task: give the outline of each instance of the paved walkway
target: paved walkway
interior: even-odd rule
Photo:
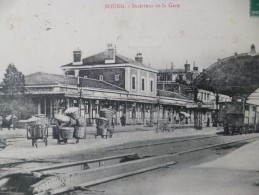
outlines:
[[[28,159],[47,158],[55,157],[58,155],[67,155],[70,153],[84,151],[88,149],[92,149],[106,147],[116,145],[124,144],[129,142],[159,139],[174,137],[178,137],[198,135],[210,135],[214,134],[220,131],[215,128],[205,128],[201,131],[192,128],[176,129],[172,132],[163,132],[155,133],[155,127],[134,126],[129,128],[125,127],[125,129],[121,128],[115,129],[115,133],[111,139],[102,139],[98,136],[96,140],[92,134],[96,131],[93,129],[88,129],[88,133],[86,139],[82,139],[78,144],[75,144],[75,139],[71,139],[67,145],[63,144],[57,144],[57,140],[52,139],[52,136],[49,136],[48,141],[48,146],[46,147],[42,141],[39,141],[38,148],[33,148],[31,141],[26,139],[26,129],[12,130],[5,130],[0,132],[0,136],[4,137],[8,137],[7,142],[8,146],[0,152],[0,158]]]

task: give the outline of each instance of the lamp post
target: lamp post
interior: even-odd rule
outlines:
[[[158,95],[156,99],[157,99],[158,108],[157,111],[157,122],[156,133],[160,132],[159,131],[159,121],[160,107],[160,96]]]
[[[81,111],[82,97],[82,87],[79,76],[78,77],[78,81],[77,88],[79,95],[79,107],[78,105],[79,109],[79,116],[81,116]]]

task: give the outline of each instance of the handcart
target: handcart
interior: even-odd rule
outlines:
[[[57,143],[59,144],[62,142],[66,144],[67,144],[69,139],[73,139],[74,138],[76,139],[76,143],[79,143],[80,138],[81,139],[86,139],[86,128],[87,124],[86,123],[86,119],[78,116],[78,108],[76,107],[71,107],[66,109],[66,111],[62,114],[55,115],[55,118],[57,122],[57,125],[53,127],[53,139],[57,139]]]
[[[112,138],[114,131],[114,119],[113,117],[116,112],[115,110],[107,108],[100,110],[100,117],[96,118],[96,125],[97,133],[95,135],[95,139],[98,136],[100,136],[107,139],[107,137]]]
[[[47,137],[48,139],[48,128],[45,126],[37,124],[28,124],[26,130],[27,128],[27,138],[28,140],[32,140],[32,146],[38,147],[38,143],[36,142],[40,139],[43,140],[43,141],[45,144],[46,147],[48,143]]]
[[[53,126],[53,134],[52,132],[53,139],[57,139],[57,143],[59,144],[63,142],[63,143],[67,144],[69,139],[76,139],[76,143],[79,143],[79,140],[82,139],[86,139],[86,127],[77,127],[79,126],[71,127],[60,127],[57,125],[58,126]]]
[[[107,137],[112,138],[113,133],[113,129],[110,129],[109,126],[109,120],[105,118],[101,117],[97,118],[96,119],[96,123],[97,127],[96,125],[97,133],[95,135],[95,139],[97,136],[101,136],[101,138],[106,138],[107,140]]]

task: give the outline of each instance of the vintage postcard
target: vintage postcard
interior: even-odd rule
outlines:
[[[194,0],[33,0],[0,0],[0,194],[73,194],[120,195],[124,194],[153,195],[217,195],[254,195],[259,194],[259,9],[259,0]]]

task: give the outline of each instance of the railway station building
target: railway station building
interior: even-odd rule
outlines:
[[[64,75],[58,75],[39,72],[25,77],[26,89],[26,93],[33,97],[35,103],[38,109],[38,114],[44,114],[50,118],[53,118],[55,114],[63,112],[67,107],[78,106],[80,109],[80,114],[88,120],[88,124],[95,124],[95,118],[99,116],[99,111],[103,108],[111,108],[116,110],[115,122],[118,126],[120,123],[120,118],[123,114],[126,118],[126,124],[145,124],[151,121],[155,122],[162,119],[173,119],[181,113],[189,119],[188,123],[193,123],[193,109],[188,109],[185,105],[193,103],[192,98],[175,92],[162,90],[157,90],[157,75],[158,71],[143,63],[143,57],[141,53],[137,53],[134,60],[128,58],[118,54],[113,44],[108,44],[105,51],[82,59],[82,53],[79,49],[73,50],[73,62],[60,67],[64,71]]]

